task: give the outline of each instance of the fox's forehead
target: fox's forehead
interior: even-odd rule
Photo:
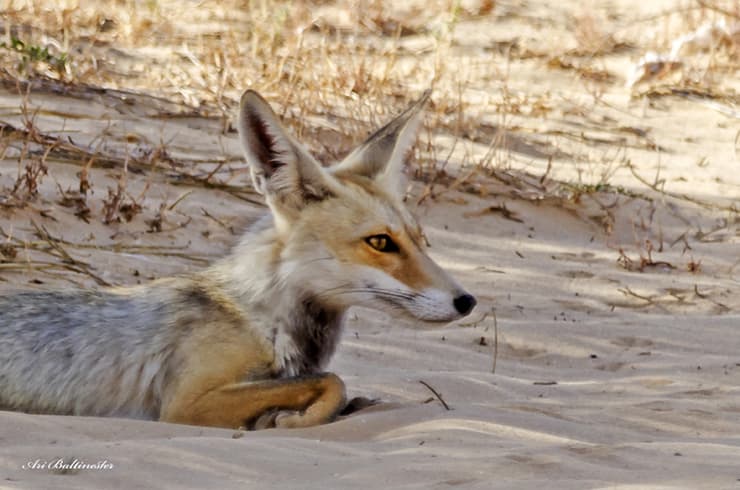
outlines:
[[[413,214],[399,198],[376,184],[376,182],[369,179],[357,178],[355,179],[342,179],[347,191],[347,198],[353,202],[355,210],[355,224],[358,230],[363,233],[382,233],[387,230],[394,234],[408,234],[411,239],[418,242],[422,236],[422,231],[417,219]]]

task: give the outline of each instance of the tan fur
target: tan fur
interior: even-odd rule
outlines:
[[[339,340],[345,313],[352,305],[365,305],[424,322],[447,322],[468,314],[476,301],[427,256],[419,225],[400,200],[401,166],[420,122],[420,111],[428,95],[378,131],[345,160],[325,170],[281,126],[268,104],[254,92],[246,91],[241,101],[239,131],[256,189],[263,193],[271,213],[249,230],[230,254],[203,271],[183,277],[162,279],[146,285],[98,290],[21,293],[0,297],[0,408],[33,412],[79,415],[114,415],[154,419],[168,422],[226,427],[303,427],[332,421],[345,406],[345,387],[339,376],[324,371]],[[380,252],[371,245],[378,234],[396,244],[397,250]]]

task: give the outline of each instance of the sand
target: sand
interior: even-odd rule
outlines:
[[[236,431],[111,418],[67,417],[0,412],[0,488],[458,488],[547,489],[646,488],[675,489],[740,488],[740,178],[737,142],[740,121],[704,102],[678,97],[633,100],[621,82],[638,52],[608,55],[602,62],[620,78],[607,86],[602,103],[584,102],[589,96],[569,71],[546,68],[541,60],[512,60],[508,88],[532,96],[548,92],[555,112],[545,117],[508,115],[503,128],[501,113],[483,103],[496,86],[469,87],[465,95],[475,113],[474,135],[455,146],[452,129],[435,131],[431,138],[440,155],[451,155],[447,173],[416,208],[431,244],[430,254],[476,295],[480,303],[470,317],[440,329],[408,324],[370,310],[353,309],[331,369],[345,380],[350,396],[376,397],[383,403],[324,426],[297,430]],[[155,117],[157,111],[176,112],[182,108],[143,96],[127,103],[117,91],[80,96],[35,86],[28,100],[41,133],[72,138],[76,145],[98,145],[113,158],[109,169],[98,163],[90,170],[89,224],[75,214],[79,209],[61,204],[63,193],[73,198],[84,161],[50,156],[37,195],[22,205],[8,199],[18,173],[19,146],[10,146],[0,164],[0,225],[6,234],[31,243],[3,262],[17,267],[0,269],[0,291],[134,283],[202,267],[227,251],[244,228],[266,210],[250,189],[236,136],[214,116]],[[113,157],[137,152],[143,162],[164,140],[170,157],[186,166],[154,171],[131,160],[126,182],[128,196],[143,207],[130,221],[103,223],[108,189],[115,190],[122,168]],[[484,57],[491,40],[538,39],[526,17],[501,16],[493,27],[480,19],[458,26],[462,48],[471,58]],[[0,92],[1,121],[22,127],[21,96],[8,84]],[[472,172],[474,162],[501,133],[507,141],[495,155],[494,172]],[[38,236],[34,223],[78,261],[75,273]],[[182,173],[205,176],[212,171],[229,189],[183,184]],[[627,17],[637,3],[605,1],[606,8]],[[410,204],[429,191],[427,176],[412,185]],[[59,460],[100,466],[96,468],[53,469]],[[316,116],[308,127],[331,127],[331,118]],[[609,187],[593,188],[605,171]],[[43,270],[40,261],[57,264]]]

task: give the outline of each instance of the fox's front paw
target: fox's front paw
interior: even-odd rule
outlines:
[[[276,427],[275,422],[277,417],[281,411],[277,409],[273,409],[264,413],[257,418],[250,426],[250,430],[261,430]]]
[[[262,415],[252,424],[251,429],[254,430],[259,430],[273,428],[291,428],[304,426],[303,421],[303,413],[298,411],[286,410],[280,410],[276,409],[267,412]]]
[[[347,416],[364,409],[382,403],[380,399],[375,398],[359,397],[355,397],[350,400],[345,406],[340,413],[341,416]]]

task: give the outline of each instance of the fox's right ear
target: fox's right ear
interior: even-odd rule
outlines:
[[[407,155],[415,143],[418,131],[422,123],[423,115],[423,110],[429,100],[431,91],[427,89],[419,99],[411,104],[404,112],[369,136],[366,141],[346,157],[343,161],[333,168],[334,174],[352,173],[376,180],[385,188],[401,196],[402,190],[402,168]]]
[[[268,203],[274,214],[287,218],[299,211],[309,202],[323,199],[331,195],[338,184],[305,149],[289,135],[281,125],[277,116],[266,101],[254,91],[246,90],[241,98],[238,123],[238,131],[252,178],[255,189],[266,197]]]

